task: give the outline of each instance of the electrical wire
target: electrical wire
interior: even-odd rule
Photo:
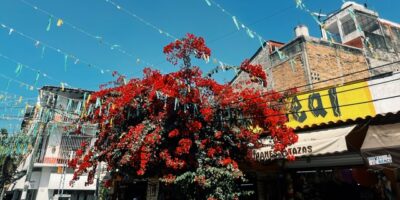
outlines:
[[[396,61],[389,63],[373,67],[361,70],[343,75],[334,77],[332,78],[326,79],[316,82],[303,85],[296,87],[296,89],[311,86],[311,85],[313,86],[317,84],[323,83],[334,80],[349,76],[364,72],[372,70],[377,69],[391,65],[395,64],[400,63],[400,59],[399,61]],[[232,105],[240,103],[244,101],[252,100],[256,98],[248,98],[250,99],[245,99],[234,102],[232,102],[228,105]],[[277,91],[277,93],[282,93],[291,91],[293,88],[292,89],[288,89]],[[364,81],[369,79],[371,78],[361,78],[363,79],[354,80],[354,82],[359,81]],[[262,94],[261,93],[261,97],[265,97],[272,94],[268,93]],[[382,73],[381,75],[383,75]]]
[[[333,109],[335,107],[325,107],[323,108],[306,110],[302,110],[297,112],[288,112],[272,115],[263,115],[247,117],[243,117],[235,120],[243,121],[246,120],[258,119],[262,119],[270,117],[287,116],[287,115],[296,114],[303,112],[305,113],[309,112],[313,112],[318,111],[329,109]],[[376,99],[365,101],[347,104],[339,105],[336,107],[345,107],[356,106],[361,104],[372,103],[377,101],[381,101],[396,98],[400,98],[400,95],[396,95],[392,96]],[[227,119],[225,120],[218,120],[213,122],[223,122],[232,121],[231,119]],[[388,112],[391,113],[393,112]],[[383,114],[385,113],[380,113]],[[370,116],[373,117],[375,116]]]

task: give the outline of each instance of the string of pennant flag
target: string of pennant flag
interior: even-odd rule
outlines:
[[[26,83],[25,82],[14,79],[1,73],[0,72],[0,77],[8,81],[7,84],[6,89],[5,87],[6,92],[8,90],[11,83],[15,83],[20,85],[20,87],[24,87],[29,91],[33,91],[35,89],[39,89],[37,88],[33,85]]]
[[[241,30],[245,32],[248,36],[249,38],[254,39],[258,39],[260,43],[260,44],[262,47],[265,41],[266,43],[266,40],[259,34],[255,31],[251,29],[241,21],[234,15],[230,13],[227,9],[224,8],[218,3],[213,0],[205,0],[206,4],[211,7],[213,4],[217,8],[223,13],[229,16],[232,20],[237,30]]]
[[[265,44],[268,43],[266,39],[263,38],[260,34],[253,30],[247,25],[240,21],[238,17],[232,14],[220,4],[213,0],[204,0],[206,4],[210,7],[214,5],[217,8],[224,14],[230,17],[231,18],[234,25],[238,31],[244,31],[247,35],[248,37],[252,39],[256,39],[259,41],[261,48],[265,49]],[[212,76],[213,74],[217,73],[221,70],[229,70],[233,69],[237,74],[239,70],[239,66],[229,66],[221,65],[216,67],[207,73],[208,76]],[[278,56],[280,60],[284,60],[288,58],[288,56],[283,52],[278,49],[276,49]],[[295,62],[292,59],[291,62]]]
[[[43,56],[46,49],[50,49],[57,53],[61,54],[64,58],[64,71],[67,71],[68,65],[68,61],[72,61],[75,65],[80,63],[90,68],[96,69],[97,70],[102,74],[108,73],[112,74],[112,70],[103,68],[96,65],[88,62],[82,59],[59,48],[57,48],[44,42],[34,38],[30,36],[29,35],[17,30],[16,29],[4,24],[5,23],[0,23],[0,27],[8,31],[9,35],[15,33],[21,36],[26,39],[31,40],[34,44],[34,45],[38,47],[42,47],[42,54]],[[68,86],[68,84],[61,82],[60,84],[64,86]]]
[[[318,12],[314,12],[308,9],[308,8],[305,4],[303,0],[295,0],[296,8],[297,8],[304,11],[310,15],[313,19],[326,33],[328,37],[328,42],[330,43],[335,42],[335,40],[333,36],[333,34],[328,31],[323,23],[320,19],[320,18],[319,14],[315,14]]]
[[[59,83],[63,83],[67,86],[73,87],[64,81],[61,81],[54,78],[46,73],[45,73],[37,68],[32,67],[28,65],[18,61],[5,55],[1,53],[0,52],[0,57],[13,63],[17,65],[16,66],[15,73],[17,77],[22,73],[22,71],[24,68],[34,72],[35,76],[34,84],[32,84],[36,87],[40,77],[42,77],[54,82]]]
[[[321,28],[327,33],[329,43],[336,42],[334,38],[332,33],[331,33],[326,29],[325,25],[320,19],[319,14],[316,14],[316,12],[313,12],[306,7],[303,0],[295,0],[296,6],[297,9],[303,10],[308,13]],[[357,21],[356,19],[356,15],[354,9],[350,7],[351,8],[347,8],[347,12],[348,12],[353,21]],[[363,42],[367,48],[371,49],[374,47],[373,46],[369,40],[369,38],[363,38]],[[361,25],[357,23],[355,23],[356,30],[361,33],[363,32]],[[342,3],[346,3],[348,1],[342,0]],[[373,56],[375,57],[377,56],[373,53]],[[370,51],[373,52],[374,52],[375,51]]]
[[[114,1],[110,0],[103,0],[107,3],[111,5],[119,11],[126,14],[127,15],[133,19],[140,22],[145,25],[154,30],[160,34],[166,37],[174,40],[178,40],[180,38],[178,38],[172,34],[161,28],[153,24],[136,14],[131,11],[130,11]],[[223,70],[224,68],[225,70],[225,66],[233,66],[221,60],[214,56],[212,57],[211,58],[212,62],[215,64],[219,64]],[[210,58],[209,57],[203,57],[203,59],[207,64],[210,60]]]
[[[83,28],[76,25],[68,21],[67,21],[62,17],[58,16],[31,3],[24,0],[19,1],[28,6],[34,10],[43,14],[49,16],[49,22],[46,28],[46,30],[50,31],[50,29],[53,23],[53,19],[57,19],[56,26],[59,27],[65,25],[78,32],[96,41],[98,44],[103,45],[107,47],[111,50],[113,50],[130,57],[134,59],[135,60],[137,64],[142,63],[148,66],[156,67],[155,65],[143,59],[136,55],[131,51],[124,49],[122,45],[105,40],[105,37],[102,36],[98,34],[95,34],[91,33]]]

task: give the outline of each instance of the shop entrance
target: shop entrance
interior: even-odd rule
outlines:
[[[127,183],[123,183],[119,184],[115,191],[112,199],[117,199],[136,200],[144,200],[146,199],[147,185],[147,181],[139,181],[141,182]]]
[[[383,173],[376,172],[368,170],[365,168],[361,167],[359,168],[340,168],[320,170],[312,170],[302,171],[298,170],[288,171],[285,174],[285,183],[286,199],[291,200],[301,200],[305,199],[310,200],[333,200],[340,199],[363,200],[375,200],[394,199],[394,194],[387,192],[386,194],[385,185],[387,185],[386,179]]]

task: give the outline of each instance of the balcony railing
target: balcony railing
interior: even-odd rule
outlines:
[[[51,164],[56,164],[54,165],[60,164],[64,165],[68,163],[68,161],[75,156],[75,151],[80,148],[82,142],[86,142],[90,145],[95,138],[93,136],[73,135],[62,135],[61,140],[56,143],[55,145],[51,145],[45,144],[47,146],[39,148],[41,149],[36,158],[36,163]],[[48,143],[45,138],[42,143]]]

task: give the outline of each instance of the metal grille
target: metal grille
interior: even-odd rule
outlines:
[[[81,145],[84,141],[90,144],[93,137],[89,136],[84,136],[78,135],[80,136],[72,135],[63,135],[61,141],[59,154],[58,158],[57,163],[64,164],[66,164],[70,158],[72,152],[74,154],[75,151],[80,148]]]

